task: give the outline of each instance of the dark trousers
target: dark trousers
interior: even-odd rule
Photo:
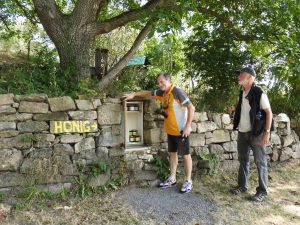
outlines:
[[[266,149],[265,145],[261,144],[262,135],[255,137],[249,132],[246,133],[240,132],[238,134],[238,154],[240,163],[238,177],[238,185],[243,188],[248,189],[248,176],[250,164],[250,150],[253,150],[254,160],[258,171],[259,179],[259,185],[256,189],[257,192],[263,193],[267,194],[268,176],[268,171],[266,153]]]

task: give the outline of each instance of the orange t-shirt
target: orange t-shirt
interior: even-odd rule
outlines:
[[[163,91],[159,89],[159,90],[152,91],[152,96],[153,98],[162,102],[162,110],[163,110],[168,114],[167,119],[166,117],[164,121],[165,129],[166,133],[171,135],[178,136],[180,135],[180,131],[182,131],[186,125],[188,112],[187,111],[187,107],[191,102],[187,95],[183,90],[172,85],[169,91],[167,92]]]

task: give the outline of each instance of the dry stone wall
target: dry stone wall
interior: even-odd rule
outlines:
[[[190,136],[190,144],[195,165],[198,165],[193,168],[198,169],[206,166],[200,165],[195,156],[200,153],[215,153],[219,156],[220,164],[220,168],[224,170],[236,170],[238,166],[237,140],[238,132],[232,130],[233,126],[232,119],[229,114],[210,113],[202,112],[195,112],[195,114],[192,125],[192,132]],[[291,158],[300,158],[300,148],[299,137],[295,131],[300,127],[300,123],[297,119],[291,122],[287,115],[282,113],[278,115],[274,115],[274,119],[275,131],[271,133],[271,138],[267,148],[268,162],[285,161]],[[146,130],[145,140],[146,140],[148,144],[155,144],[160,143],[162,148],[166,148],[166,136],[161,128],[162,126],[163,117],[155,115],[155,109],[148,108],[150,109],[146,109],[146,113],[144,118],[151,126],[146,127],[151,129]],[[250,156],[253,162],[253,155]]]
[[[70,188],[73,183],[73,178],[82,173],[86,175],[87,182],[92,186],[101,186],[111,179],[121,176],[127,182],[145,182],[152,184],[157,183],[156,168],[153,163],[153,156],[166,153],[167,145],[166,141],[167,137],[163,130],[163,116],[157,113],[158,105],[152,100],[144,99],[144,148],[124,149],[123,116],[121,100],[109,98],[97,99],[73,99],[67,96],[54,98],[49,98],[43,94],[24,95],[2,94],[0,98],[0,191],[4,191],[24,187],[33,181],[43,190],[57,191],[64,187]],[[219,155],[221,168],[227,170],[236,169],[238,165],[237,156],[237,131],[232,131],[231,117],[227,114],[196,112],[192,125],[192,130],[190,142],[196,170],[197,160],[196,154],[200,152],[209,153],[215,153]],[[284,114],[280,114],[275,117],[276,132],[271,133],[271,141],[267,148],[268,157],[269,161],[283,161],[292,158],[300,158],[300,147],[299,138],[291,125],[295,128],[299,125],[298,121],[292,121]],[[98,176],[87,178],[89,168],[99,163],[101,161],[108,163],[113,162],[117,165],[109,174],[102,174]]]

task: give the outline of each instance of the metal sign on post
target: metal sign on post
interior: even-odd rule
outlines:
[[[96,121],[50,121],[50,133],[56,133],[54,134],[61,133],[77,133],[96,132],[98,129],[98,125]]]

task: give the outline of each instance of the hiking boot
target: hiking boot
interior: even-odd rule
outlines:
[[[187,193],[191,191],[191,190],[193,186],[191,181],[190,183],[187,179],[182,186],[181,191],[181,193]]]
[[[242,187],[237,187],[239,188],[232,189],[231,188],[230,193],[237,195],[241,193],[243,193],[247,192],[247,189],[246,189]]]
[[[258,192],[254,195],[250,196],[250,200],[257,202],[261,202],[267,197],[267,193],[259,192]]]
[[[160,189],[161,188],[164,188],[171,187],[176,185],[176,179],[171,179],[173,178],[169,177],[168,178],[159,184]]]

